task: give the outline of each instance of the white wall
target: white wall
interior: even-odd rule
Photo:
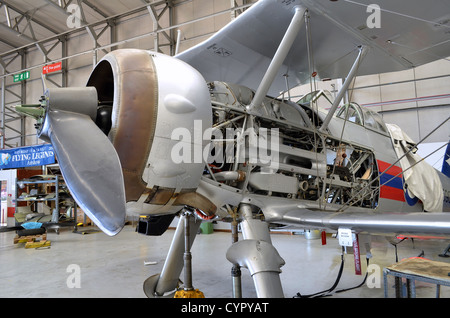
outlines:
[[[15,202],[16,186],[17,171],[14,169],[10,169],[12,170],[0,170],[0,180],[2,181],[6,181],[7,183],[7,193],[9,197],[10,195],[10,200],[7,201],[9,202],[1,202],[1,208],[0,213],[5,213],[6,216],[8,206],[9,207],[11,207],[15,206]],[[7,226],[14,226],[15,224],[15,220],[13,217],[9,217],[8,219],[7,217]]]
[[[386,122],[400,126],[415,142],[419,142],[450,115],[450,60],[440,60],[409,70],[382,74],[378,74],[356,77],[349,90],[349,101],[355,102],[381,114]],[[448,142],[450,138],[450,121],[449,121],[427,138],[425,142],[429,143],[440,142]],[[339,84],[334,80],[323,82],[315,82],[315,88],[332,91],[339,88]],[[310,83],[291,90],[291,95],[300,96],[310,91]]]
[[[423,65],[411,70],[359,77],[355,81],[354,89],[349,92],[353,95],[351,100],[380,113],[386,122],[399,125],[411,138],[417,142],[423,139],[436,127],[444,121],[450,114],[450,60],[443,59]],[[447,142],[450,137],[450,122],[448,122],[428,138],[425,142]]]

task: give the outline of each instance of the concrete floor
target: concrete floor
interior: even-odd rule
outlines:
[[[13,244],[14,232],[0,233],[0,297],[56,297],[60,298],[77,297],[97,298],[102,297],[114,298],[119,297],[145,298],[142,287],[143,281],[148,277],[161,271],[174,231],[170,229],[160,237],[149,237],[136,233],[134,226],[128,225],[116,236],[111,238],[101,232],[83,235],[72,233],[71,229],[63,229],[58,236],[53,230],[48,232],[48,238],[51,242],[51,247],[47,249],[24,249],[24,243]],[[291,298],[299,292],[304,295],[318,292],[330,288],[336,279],[341,262],[341,249],[336,239],[328,237],[326,245],[322,246],[320,239],[309,240],[302,235],[273,234],[272,239],[274,245],[287,263],[282,268],[281,278],[285,296]],[[206,298],[228,298],[232,297],[230,274],[231,265],[224,256],[231,243],[231,234],[226,232],[197,235],[192,251],[193,261],[193,285],[204,293]],[[372,258],[369,264],[376,264],[380,270],[378,275],[374,274],[370,276],[371,282],[379,285],[370,289],[366,284],[359,288],[342,293],[333,294],[331,298],[384,298],[383,268],[395,263],[395,251],[393,245],[382,239],[372,243]],[[397,246],[399,259],[417,256],[424,250],[424,257],[433,260],[450,263],[450,258],[438,257],[450,241],[432,240],[405,240]],[[344,254],[345,265],[343,274],[337,289],[341,289],[356,286],[362,282],[366,268],[365,255],[361,255],[363,276],[354,275],[354,263],[352,254]],[[256,297],[252,279],[247,269],[242,269],[243,297],[248,298]],[[417,297],[435,297],[435,285],[416,282]],[[75,282],[73,268],[79,269],[80,284],[79,288],[69,288],[70,284]],[[441,287],[441,297],[450,298],[450,287]],[[393,283],[394,278],[389,279],[389,296],[394,297]],[[153,265],[144,265],[144,262],[157,262]]]

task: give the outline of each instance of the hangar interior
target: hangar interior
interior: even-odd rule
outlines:
[[[203,41],[225,26],[257,1],[250,0],[31,0],[0,0],[0,72],[1,89],[0,148],[7,149],[44,144],[36,135],[34,119],[18,115],[12,108],[17,105],[37,103],[43,91],[43,77],[48,87],[84,87],[94,67],[106,54],[117,49],[130,48],[156,51],[173,56]],[[80,222],[91,225],[92,234],[86,235],[72,232],[70,227],[48,232],[51,248],[41,250],[27,250],[13,243],[15,232],[0,233],[0,297],[145,297],[141,284],[151,274],[160,270],[178,219],[174,220],[169,231],[158,237],[149,238],[135,233],[136,220],[132,220],[118,236],[109,238],[84,219]],[[416,142],[423,139],[450,114],[450,57],[443,56],[439,60],[405,71],[362,76],[356,76],[344,101],[353,102],[379,113],[386,122],[398,125]],[[311,294],[328,288],[336,279],[341,261],[341,249],[335,238],[328,235],[326,245],[322,245],[320,238],[307,231],[274,231],[273,240],[286,264],[283,268],[282,278],[287,297],[294,297],[296,293]],[[224,256],[230,243],[229,225],[214,224],[212,233],[198,236],[193,247],[194,285],[205,293],[205,297],[231,297],[230,265]],[[449,263],[448,259],[441,256],[449,242],[440,238],[434,241],[418,239],[389,242],[382,238],[374,243],[372,264],[378,264],[381,269],[394,263],[397,258],[425,255],[429,259]],[[441,168],[450,131],[450,122],[446,122],[420,145],[418,153],[437,169]],[[20,172],[1,169],[2,191],[2,226],[14,226],[14,214],[7,211],[14,204]],[[313,90],[322,91],[333,99],[343,83],[342,78],[309,83],[290,89],[289,95],[293,99],[299,99]],[[384,297],[382,271],[374,280],[375,288],[364,285],[332,297]],[[359,285],[365,275],[354,275],[352,253],[345,253],[346,262],[341,283],[346,288]],[[67,288],[67,267],[71,264],[80,264],[83,273],[81,288]],[[251,277],[244,275],[244,297],[255,297]],[[435,289],[419,282],[418,287],[425,297],[434,297]],[[58,169],[57,166],[31,168],[42,175]],[[450,288],[443,286],[440,297],[450,297]],[[40,272],[30,282],[23,273]],[[23,284],[32,285],[24,293]],[[363,273],[368,267],[363,263]]]

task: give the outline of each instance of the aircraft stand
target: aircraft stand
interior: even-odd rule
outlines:
[[[251,206],[243,203],[240,207],[240,211],[242,218],[241,226],[244,239],[233,244],[228,250],[226,256],[231,263],[247,268],[249,270],[254,282],[258,298],[282,298],[284,295],[279,275],[281,271],[280,269],[285,263],[271,242],[270,234],[268,224],[258,219],[254,219]]]

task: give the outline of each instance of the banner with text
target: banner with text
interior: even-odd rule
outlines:
[[[14,169],[34,166],[38,166],[52,164],[56,162],[54,150],[52,144],[46,144],[44,145],[34,146],[0,150],[0,169]]]

